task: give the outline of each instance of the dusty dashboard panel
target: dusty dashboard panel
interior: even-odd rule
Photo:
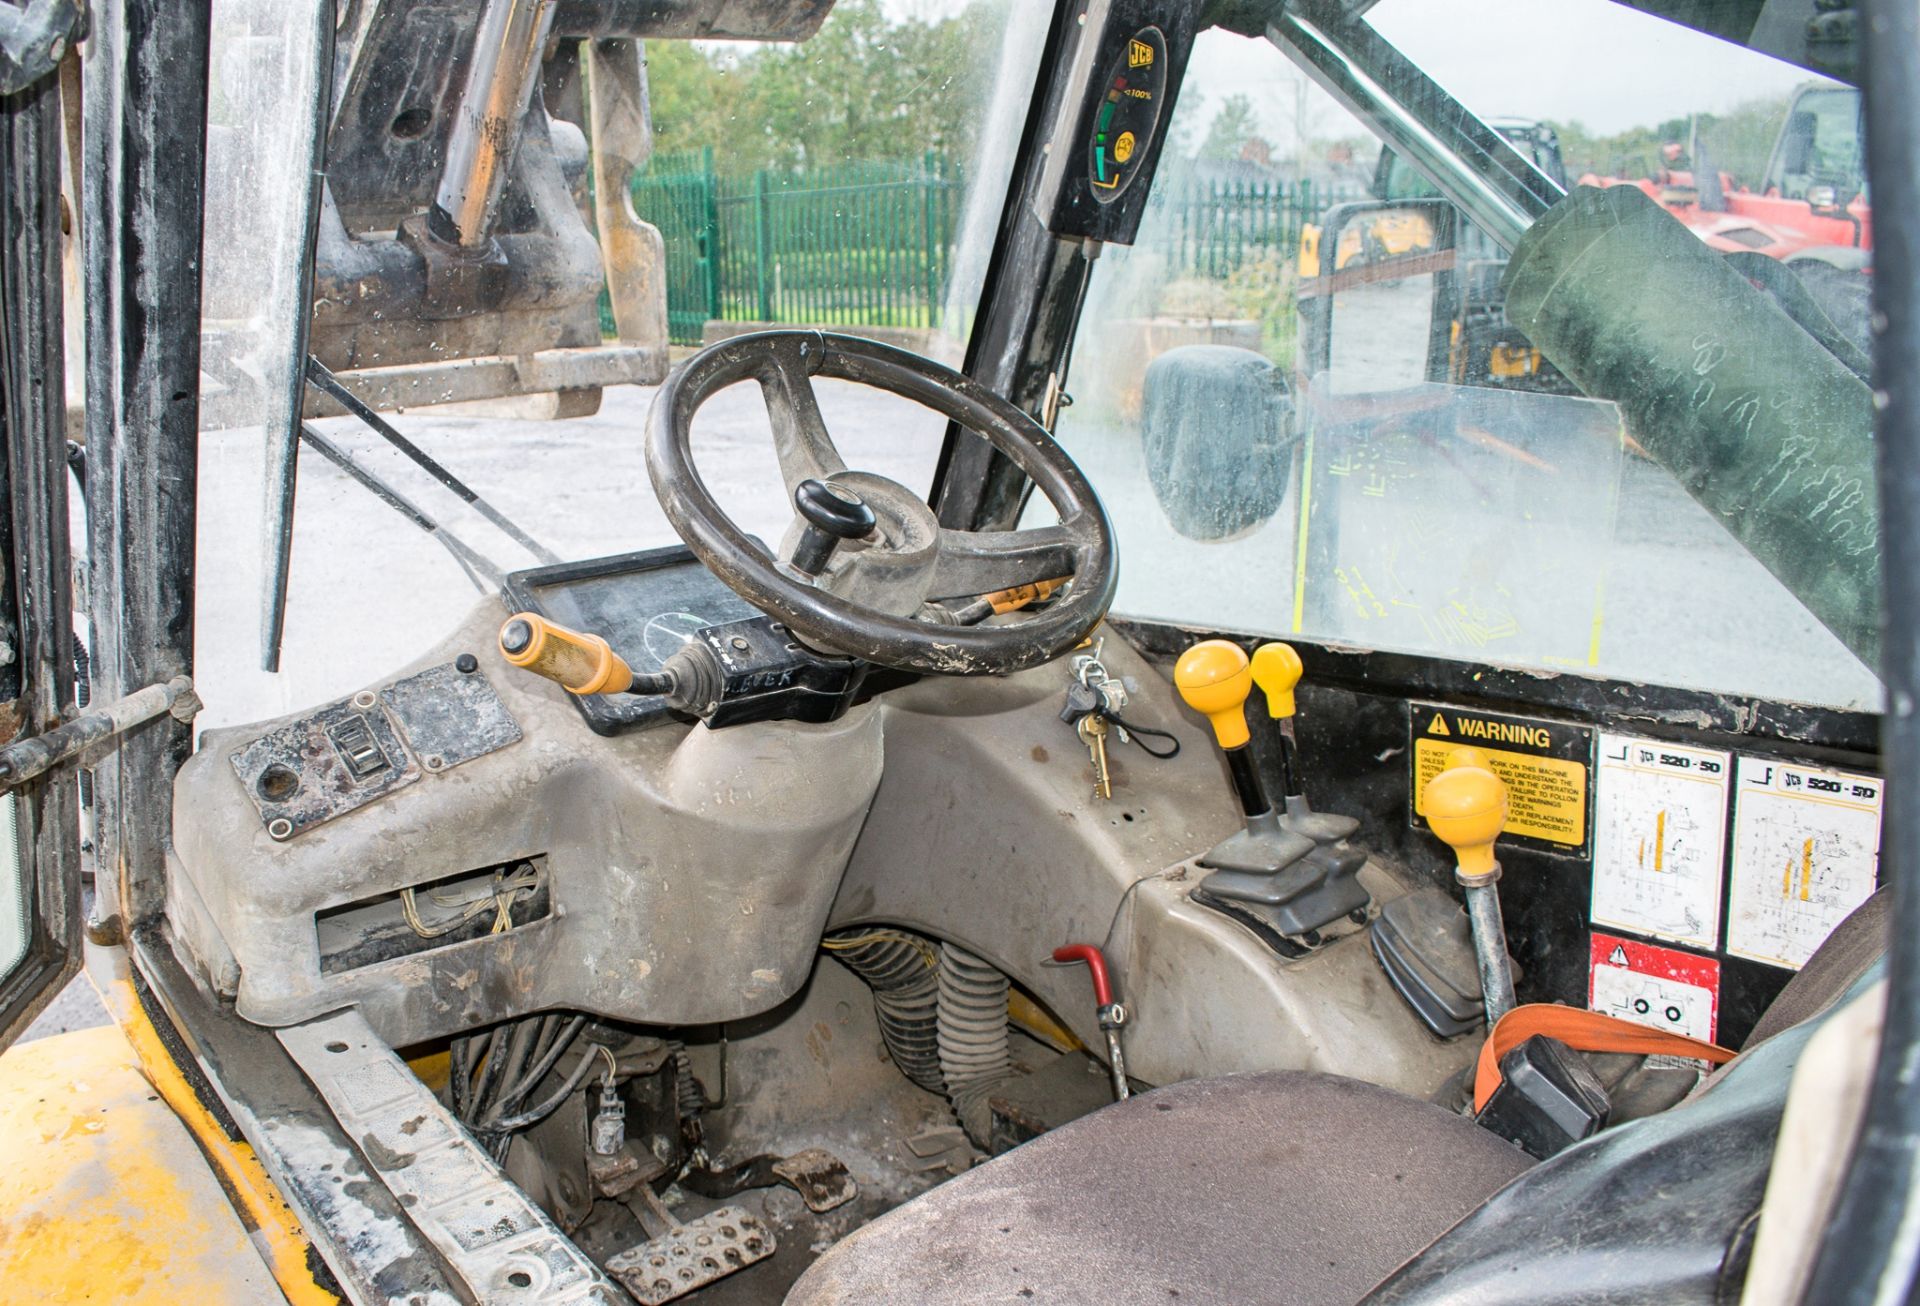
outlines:
[[[363,691],[255,739],[229,755],[235,772],[271,837],[282,841],[422,779],[518,742],[523,732],[485,676],[464,660],[433,667],[380,689]]]

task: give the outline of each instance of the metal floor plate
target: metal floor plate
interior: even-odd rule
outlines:
[[[408,1217],[472,1291],[474,1299],[495,1306],[625,1305],[627,1298],[501,1171],[356,1011],[349,1011],[278,1031],[280,1041],[316,1087],[377,1174],[407,1211]]]

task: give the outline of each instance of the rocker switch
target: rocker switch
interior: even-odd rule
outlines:
[[[364,780],[390,768],[391,763],[381,748],[365,718],[356,714],[328,730],[329,739],[354,781]]]

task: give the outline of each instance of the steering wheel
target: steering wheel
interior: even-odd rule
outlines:
[[[1104,615],[1117,585],[1117,565],[1111,526],[1094,490],[1067,454],[1035,420],[973,380],[930,359],[874,341],[831,333],[787,330],[746,334],[704,349],[668,380],[651,407],[646,442],[646,462],[660,505],[679,535],[712,572],[750,603],[815,647],[902,670],[959,675],[1006,673],[1042,664],[1080,643]],[[812,385],[815,376],[849,380],[913,400],[985,438],[1030,478],[1059,514],[1059,524],[1023,530],[980,532],[943,528],[925,500],[887,477],[848,469],[828,433]],[[819,480],[841,499],[872,509],[872,533],[841,542],[815,576],[767,554],[725,514],[692,464],[690,436],[694,414],[721,388],[749,378],[759,383],[767,406],[780,470],[788,493],[817,501]],[[1071,583],[1044,610],[1016,623],[964,626],[919,619],[927,602],[981,596],[1023,585],[1071,576]],[[790,559],[806,523],[797,519],[779,556]]]

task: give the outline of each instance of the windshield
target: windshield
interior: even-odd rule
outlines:
[[[1183,89],[1141,238],[1096,263],[1058,435],[1095,480],[1118,526],[1124,563],[1117,612],[1169,621],[1844,707],[1876,706],[1874,560],[1866,306],[1871,274],[1871,219],[1840,174],[1859,167],[1856,93],[1798,68],[1603,0],[1381,0],[1364,29],[1400,49],[1409,97],[1429,77],[1517,149],[1547,201],[1507,232],[1479,223],[1302,72],[1275,41],[1205,31],[1192,58],[1208,75]],[[1767,184],[1783,156],[1839,194]]]
[[[633,31],[512,28],[522,9],[564,26],[568,6],[453,6],[415,24],[408,7],[216,0],[205,238],[204,385],[196,663],[209,692],[202,727],[261,718],[349,692],[423,652],[514,569],[680,543],[658,508],[642,458],[642,432],[657,381],[700,344],[764,326],[820,326],[875,336],[956,364],[965,352],[1049,23],[1047,7],[1014,0],[850,0],[719,6],[707,27],[643,5],[624,16]],[[747,385],[717,395],[694,426],[695,461],[723,507],[747,530],[775,544],[792,519],[758,390]],[[930,486],[945,426],[932,412],[868,389],[823,381],[819,401],[846,459],[924,492]],[[309,353],[445,473],[424,467],[297,373]],[[509,153],[489,155],[488,134],[463,127],[468,106],[525,103]],[[302,116],[326,83],[317,66],[330,23],[336,52],[331,101]],[[284,533],[284,637],[270,637]],[[303,246],[314,267],[311,311],[301,305]],[[277,641],[279,671],[260,669]],[[299,409],[308,421],[292,460]],[[683,39],[711,31],[750,39]]]

